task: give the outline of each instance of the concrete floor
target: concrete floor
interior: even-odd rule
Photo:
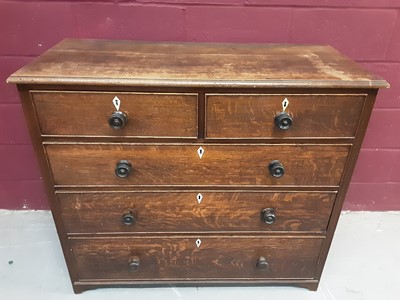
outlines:
[[[53,299],[116,299],[120,300],[129,299],[161,299],[165,300],[174,299],[220,299],[282,299],[311,300],[315,299],[366,300],[400,300],[400,212],[355,212],[342,214],[318,291],[314,292],[299,288],[286,287],[178,288],[99,289],[85,292],[74,296],[57,236],[50,213],[46,211],[10,211],[0,210],[0,299],[33,299],[38,300]]]

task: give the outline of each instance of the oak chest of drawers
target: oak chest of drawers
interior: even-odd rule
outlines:
[[[378,89],[388,85],[385,81],[361,69],[354,62],[327,46],[155,43],[67,39],[63,41],[11,76],[8,81],[18,85],[26,117],[47,187],[50,204],[75,292],[98,287],[125,286],[258,284],[263,285],[294,285],[316,290],[320,278]]]

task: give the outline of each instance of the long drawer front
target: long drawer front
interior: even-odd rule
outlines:
[[[103,192],[57,193],[60,205],[62,218],[67,232],[71,234],[76,233],[94,234],[99,233],[191,232],[244,231],[270,232],[275,231],[309,231],[320,232],[326,230],[336,193],[304,192],[212,192],[203,191],[198,192],[182,191],[178,192]]]
[[[309,279],[314,278],[319,254],[323,240],[323,238],[251,237],[217,237],[195,236],[193,237],[146,237],[112,238],[70,239],[70,243],[77,268],[79,280],[119,280],[123,281],[136,280],[184,280],[197,279],[212,280],[257,278],[276,279],[290,278]]]
[[[250,146],[242,145],[204,145],[142,144],[126,144],[122,145],[102,144],[46,144],[46,149],[52,172],[55,185],[94,186],[100,185],[115,186],[151,185],[198,186],[207,185],[278,186],[283,185],[300,186],[339,186],[351,145],[254,145]],[[130,164],[130,171],[124,170],[123,178],[116,176],[116,169],[121,168],[121,164]],[[277,166],[278,174],[273,175],[270,165]]]

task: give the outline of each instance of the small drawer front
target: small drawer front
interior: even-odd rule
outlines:
[[[54,136],[64,135],[73,136],[104,136],[159,137],[182,137],[193,138],[197,137],[197,94],[169,94],[145,93],[98,92],[32,92],[33,99],[42,134]],[[115,96],[120,100],[119,109],[120,114],[114,114],[117,110],[113,102]]]
[[[63,222],[68,233],[113,233],[176,232],[245,231],[265,232],[270,231],[313,231],[318,232],[325,231],[327,226],[336,194],[332,193],[306,192],[284,192],[280,193],[270,192],[193,192],[183,191],[181,192],[104,192],[61,193],[57,195],[60,205]]]
[[[99,185],[116,186],[142,185],[205,186],[227,185],[264,186],[275,185],[318,186],[322,185],[339,186],[350,147],[345,145],[256,145],[252,146],[234,145],[202,145],[201,159],[198,152],[201,145],[135,144],[116,145],[108,144],[47,144],[46,147],[55,185],[78,185],[95,186]]]
[[[77,272],[80,280],[112,279],[117,280],[183,280],[198,279],[211,280],[263,278],[269,279],[292,278],[310,279],[314,277],[319,253],[324,238],[242,237],[236,237],[216,238],[204,236],[195,236],[193,237],[147,237],[72,239],[70,243],[77,267]]]
[[[206,98],[206,137],[211,138],[284,138],[297,137],[295,138],[351,137],[355,136],[366,95],[318,95],[314,94],[296,95],[285,94],[279,95],[246,95],[208,94]],[[291,119],[291,124],[277,116],[283,111],[282,104],[285,97],[290,102],[285,110]],[[278,124],[284,125],[282,130]]]

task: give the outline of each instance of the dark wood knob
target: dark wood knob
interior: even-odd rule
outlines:
[[[282,130],[286,130],[290,128],[292,124],[293,121],[291,116],[287,113],[285,112],[281,112],[276,115],[274,120],[277,127]]]
[[[261,211],[261,217],[262,219],[265,223],[270,225],[274,223],[276,219],[275,210],[272,208],[266,208]]]
[[[261,256],[257,261],[256,266],[258,270],[260,270],[265,271],[269,269],[269,265],[265,257]]]
[[[282,177],[285,173],[285,169],[281,162],[277,160],[273,160],[275,161],[271,161],[268,167],[269,171],[272,176],[277,178]]]
[[[128,177],[132,171],[132,166],[129,162],[125,160],[122,160],[118,162],[115,169],[115,173],[118,177],[123,178]]]
[[[122,216],[122,220],[123,224],[129,226],[135,223],[136,220],[135,217],[132,212],[129,212],[127,213]]]
[[[130,272],[135,272],[139,270],[140,266],[140,261],[139,257],[131,257],[129,261],[129,268]]]
[[[126,114],[120,111],[116,111],[109,117],[108,122],[111,128],[115,129],[119,129],[123,128],[126,124],[128,119]]]

